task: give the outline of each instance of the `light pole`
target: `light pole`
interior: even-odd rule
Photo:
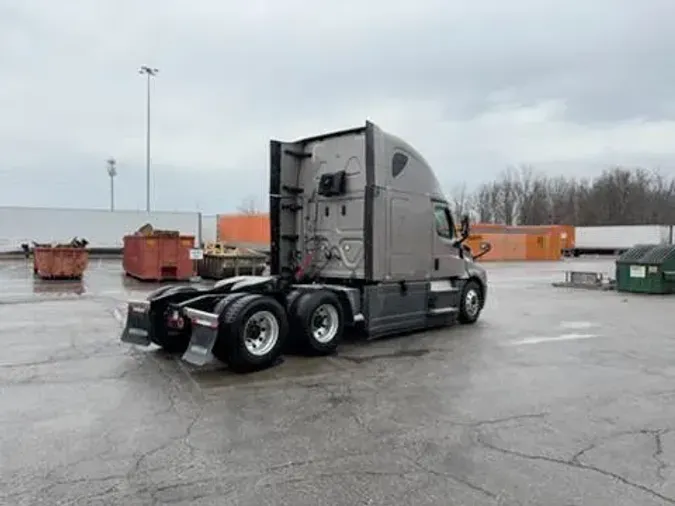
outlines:
[[[139,74],[145,74],[147,77],[147,112],[146,135],[146,212],[150,213],[150,113],[151,109],[150,102],[150,93],[151,89],[150,85],[151,77],[154,77],[158,73],[159,69],[146,66],[141,66],[139,70]]]
[[[111,212],[114,211],[114,179],[117,174],[116,163],[115,159],[111,157],[107,161],[107,172],[110,179],[110,208]]]

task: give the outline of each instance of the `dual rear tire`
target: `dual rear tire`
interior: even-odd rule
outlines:
[[[310,355],[326,355],[334,353],[337,349],[343,338],[345,322],[344,310],[338,296],[332,291],[319,289],[319,290],[301,294],[292,306],[292,324],[295,349]]]
[[[325,290],[317,290],[297,295],[287,309],[273,297],[259,294],[237,293],[225,297],[216,307],[214,311],[220,315],[219,336],[213,350],[214,356],[227,364],[235,372],[243,373],[266,368],[276,363],[288,343],[310,355],[325,355],[333,353],[341,342],[344,331],[344,313],[338,297],[332,292]]]
[[[227,363],[230,369],[236,372],[243,373],[266,368],[274,364],[279,358],[283,350],[288,334],[289,325],[284,307],[272,297],[258,294],[236,293],[227,296],[217,305],[214,311],[219,314],[219,335],[212,351],[214,356],[223,362]]]

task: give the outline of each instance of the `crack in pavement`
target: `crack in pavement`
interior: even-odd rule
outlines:
[[[200,390],[196,390],[202,402],[199,403],[195,401],[194,392],[189,392],[185,400],[194,413],[180,435],[168,437],[163,443],[137,456],[133,464],[128,471],[125,476],[127,480],[131,481],[134,475],[138,474],[141,470],[145,461],[152,456],[174,445],[183,444],[188,450],[192,458],[195,450],[189,441],[195,426],[201,419],[204,413],[206,405],[203,401],[203,394]],[[179,416],[178,403],[182,400],[180,394],[184,392],[185,385],[176,379],[173,374],[168,373],[162,366],[162,362],[153,357],[151,360],[155,361],[160,375],[166,379],[170,388],[166,390],[166,395],[169,401],[169,405],[165,412],[175,411]],[[158,503],[157,495],[161,492],[158,488],[152,488],[146,487],[141,491],[149,493],[154,505]],[[146,472],[151,471],[146,468]]]
[[[654,445],[655,448],[652,457],[657,465],[657,469],[656,473],[659,480],[662,484],[665,480],[664,471],[668,468],[668,464],[662,458],[663,451],[662,436],[670,433],[673,429],[665,428],[667,429],[647,429],[620,431],[609,436],[598,439],[584,448],[575,453],[570,459],[570,462],[576,464],[582,464],[581,459],[585,454],[599,447],[603,443],[623,436],[634,435],[647,435],[653,437]]]
[[[455,475],[446,471],[441,471],[422,464],[421,459],[416,459],[405,453],[398,451],[394,451],[393,454],[402,458],[409,462],[420,471],[427,475],[446,478],[450,479],[475,491],[495,501],[499,501],[502,498],[497,494],[466,479]],[[498,419],[492,419],[474,422],[458,422],[454,425],[473,428],[481,426],[508,422],[514,420],[545,417],[548,413],[536,413],[511,416]],[[312,387],[323,391],[329,395],[328,403],[334,400],[336,396],[354,398],[353,390],[350,384],[340,384],[341,388],[346,389],[346,393],[337,394],[327,385],[313,384]],[[358,426],[371,435],[376,437],[380,435],[370,427],[356,412],[350,404],[349,407],[350,414]],[[407,471],[391,472],[387,475],[404,476],[413,473],[413,470]],[[373,391],[377,394],[377,388],[373,387]],[[361,474],[367,474],[369,473],[361,470]]]
[[[501,496],[464,478],[461,478],[451,473],[444,471],[439,471],[424,465],[416,459],[413,458],[405,454],[398,453],[398,455],[406,459],[419,469],[426,473],[426,474],[441,477],[448,478],[469,488],[493,500],[497,501],[501,500]]]
[[[654,434],[655,450],[652,456],[657,463],[657,475],[662,484],[665,480],[664,472],[668,467],[667,463],[662,459],[663,450],[662,437],[668,431],[664,431],[662,432],[657,432]]]
[[[582,470],[591,471],[613,479],[621,483],[659,499],[670,504],[675,504],[675,498],[667,496],[653,489],[639,483],[634,482],[619,474],[591,465],[582,463],[579,458],[589,451],[597,447],[597,443],[590,445],[577,453],[571,458],[567,460],[560,458],[525,453],[520,451],[500,447],[485,440],[482,434],[478,433],[475,436],[477,443],[486,448],[503,454],[527,460],[547,462],[572,468]],[[642,430],[640,431],[627,432],[620,435],[644,433],[654,434],[654,431],[648,431]],[[654,455],[660,455],[660,444],[657,444],[657,449]],[[665,431],[655,431],[661,436]]]
[[[500,418],[484,420],[473,422],[456,422],[457,425],[469,427],[476,428],[487,425],[494,425],[506,423],[513,421],[516,421],[528,419],[539,419],[544,418],[548,416],[548,412],[541,412],[537,413],[516,415]]]

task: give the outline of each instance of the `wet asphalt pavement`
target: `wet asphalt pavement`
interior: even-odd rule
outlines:
[[[492,284],[488,304],[479,324],[365,343],[347,343],[335,357],[311,359],[291,356],[274,369],[239,377],[216,365],[197,370],[158,350],[135,348],[119,342],[125,300],[152,288],[122,279],[119,262],[93,260],[83,284],[38,282],[24,261],[0,261],[0,505],[153,505],[434,505],[675,505],[675,348],[675,298],[636,296],[550,287],[565,268],[607,270],[611,261],[488,265]]]

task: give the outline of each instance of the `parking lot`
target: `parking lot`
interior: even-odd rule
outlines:
[[[546,505],[675,505],[675,315],[673,298],[554,288],[564,269],[610,271],[612,261],[568,261],[559,263],[487,264],[492,289],[483,316],[477,324],[364,343],[347,342],[333,358],[288,357],[273,369],[248,375],[233,375],[217,364],[199,370],[155,349],[134,348],[119,342],[125,301],[153,288],[123,278],[119,262],[92,260],[84,283],[51,283],[35,280],[26,261],[0,261],[0,505],[56,504],[119,505],[169,504],[202,505]]]

